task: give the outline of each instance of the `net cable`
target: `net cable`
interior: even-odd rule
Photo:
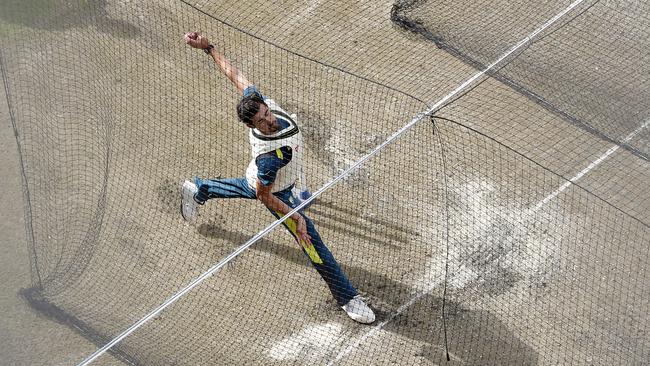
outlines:
[[[448,94],[443,97],[427,110],[418,114],[407,124],[395,132],[386,140],[349,167],[339,175],[314,192],[312,196],[307,199],[281,218],[277,220],[258,233],[232,253],[199,276],[168,299],[132,325],[108,343],[80,362],[77,366],[84,366],[88,365],[161,312],[215,273],[266,235],[292,215],[308,205],[325,191],[355,171],[362,165],[422,120],[431,116],[450,100],[460,94],[511,55],[519,50],[533,40],[535,36],[542,32],[583,2],[585,0],[576,0],[563,10],[547,21],[517,43],[484,70],[477,72]],[[421,297],[428,293],[430,289],[413,297],[388,318],[372,328],[369,332],[339,354],[327,365],[333,365],[341,359],[365,339],[380,330],[396,316],[409,307]]]

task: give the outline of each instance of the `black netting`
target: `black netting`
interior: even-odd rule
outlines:
[[[515,58],[490,75],[547,110],[609,142],[613,142],[647,161],[650,150],[648,129],[637,130],[648,118],[649,113],[647,84],[650,73],[647,31],[650,21],[647,17],[650,7],[647,2],[583,1],[576,8],[540,34]],[[422,36],[470,65],[481,69],[495,61],[522,38],[558,13],[566,2],[557,1],[555,7],[546,2],[519,4],[503,1],[487,6],[481,2],[464,8],[452,1],[406,0],[397,2],[392,9],[392,18],[399,26]],[[635,138],[627,138],[633,133]]]
[[[22,293],[33,307],[81,332],[102,347],[275,220],[246,179],[231,181],[225,178],[242,177],[251,158],[248,127],[238,120],[236,108],[241,96],[211,58],[183,43],[184,32],[199,30],[261,93],[272,98],[301,129],[302,176],[295,189],[275,194],[282,202],[295,206],[302,189],[313,193],[344,173],[303,211],[314,246],[303,251],[284,227],[276,228],[109,350],[120,362],[147,365],[351,365],[418,364],[527,365],[546,364],[641,365],[650,357],[648,267],[650,263],[648,216],[649,151],[648,4],[638,2],[594,1],[570,3],[565,1],[465,3],[446,1],[286,1],[254,2],[10,1],[0,5],[1,65],[24,174],[25,202],[34,284]],[[355,323],[339,305],[357,293],[347,285],[348,279],[377,317],[372,326]],[[198,217],[188,224],[181,216],[181,184],[186,180],[198,183]],[[296,161],[298,151],[274,145],[264,151],[271,163]],[[514,52],[463,88],[458,87],[531,35]],[[33,354],[35,365],[56,362],[57,355]],[[279,185],[284,176],[258,175]],[[332,265],[322,247],[328,247],[339,265]],[[296,216],[286,222],[292,231]]]

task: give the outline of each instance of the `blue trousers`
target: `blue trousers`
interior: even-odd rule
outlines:
[[[311,237],[311,246],[301,246],[310,261],[328,286],[333,296],[339,305],[344,305],[358,293],[338,264],[332,254],[322,240],[313,223],[309,218],[302,214],[306,222],[308,233]],[[245,178],[230,178],[213,180],[194,178],[194,181],[198,188],[198,192],[195,196],[195,200],[201,204],[212,198],[235,198],[256,199],[256,191],[249,186]],[[292,209],[300,203],[292,196],[291,187],[273,194]],[[295,222],[289,218],[283,224],[296,239]],[[282,217],[279,213],[269,210],[277,218]]]

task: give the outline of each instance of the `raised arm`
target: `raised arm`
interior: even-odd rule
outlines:
[[[184,35],[184,39],[187,44],[194,48],[200,49],[204,50],[211,55],[215,62],[219,67],[222,72],[233,84],[237,89],[240,95],[243,95],[244,90],[248,87],[252,85],[240,71],[238,68],[231,64],[229,60],[219,52],[210,44],[208,39],[197,32],[189,32]]]

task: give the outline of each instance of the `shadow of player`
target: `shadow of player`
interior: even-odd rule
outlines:
[[[347,273],[352,282],[364,291],[376,311],[377,319],[375,326],[390,318],[382,329],[426,344],[415,356],[430,360],[436,363],[452,365],[536,365],[538,358],[536,351],[521,340],[494,314],[488,311],[468,309],[458,303],[447,301],[445,312],[447,316],[447,329],[451,359],[450,363],[446,361],[442,317],[442,298],[433,294],[441,293],[440,288],[422,296],[409,307],[397,315],[397,309],[410,302],[414,295],[414,288],[396,281],[381,273],[369,271],[363,268],[341,264],[342,269]],[[300,266],[310,267],[309,263],[295,246],[283,245],[267,239],[261,239],[250,250],[266,253]],[[228,230],[213,224],[201,224],[198,228],[199,233],[208,238],[217,238],[232,244],[233,249],[250,238],[249,234]]]

